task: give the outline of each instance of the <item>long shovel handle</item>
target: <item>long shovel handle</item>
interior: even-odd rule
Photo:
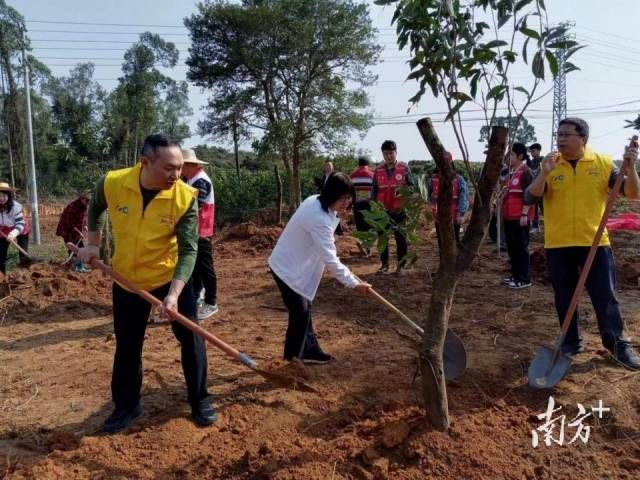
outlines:
[[[28,258],[31,259],[31,257],[28,252],[21,247],[20,246],[15,240],[11,239],[9,239],[7,235],[0,231],[0,236],[11,243],[14,246],[24,255]]]
[[[389,309],[395,313],[401,318],[412,328],[419,334],[421,335],[425,334],[423,328],[418,325],[414,322],[405,314],[401,311],[394,305],[386,299],[380,294],[372,288],[370,290],[371,294]]]
[[[581,296],[594,259],[598,245],[606,227],[606,223],[616,200],[629,163],[623,160],[623,162],[614,185],[609,193],[604,211],[584,265],[580,274],[576,288],[573,295],[562,325],[562,334],[556,347],[556,356],[567,332]],[[638,136],[633,136],[631,140],[630,146],[637,146]]]
[[[257,364],[249,357],[201,327],[183,315],[176,311],[170,310],[166,310],[169,316],[174,320],[190,330],[200,335],[213,345],[244,365],[252,369],[257,369]],[[161,306],[162,302],[148,292],[137,287],[128,280],[98,259],[92,258],[90,264],[92,267],[97,268],[114,279],[118,283],[127,289],[137,294],[155,307]],[[68,248],[77,254],[79,250],[73,243],[67,243]]]

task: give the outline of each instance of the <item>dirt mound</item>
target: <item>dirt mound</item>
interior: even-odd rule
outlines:
[[[216,250],[228,255],[238,251],[248,252],[254,254],[263,250],[268,250],[274,247],[283,229],[277,226],[259,226],[252,222],[248,222],[229,227],[223,231],[216,243]]]

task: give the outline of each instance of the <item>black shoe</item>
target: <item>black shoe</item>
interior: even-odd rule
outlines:
[[[103,431],[107,433],[114,433],[124,429],[137,417],[143,412],[139,402],[133,409],[126,409],[116,408],[112,414],[106,419],[103,425]]]
[[[308,352],[305,352],[302,359],[303,363],[308,364],[313,364],[322,365],[331,363],[336,360],[334,357],[325,353],[322,350],[319,349]]]
[[[192,417],[195,423],[200,426],[209,426],[213,424],[217,421],[217,414],[213,406],[211,404],[192,409]]]
[[[625,342],[618,342],[613,352],[611,352],[615,360],[620,363],[625,367],[634,370],[640,370],[640,356],[633,348],[629,343]]]
[[[563,344],[561,347],[561,352],[565,355],[569,356],[573,356],[584,352],[585,350],[584,346],[581,344],[576,345],[574,344]]]

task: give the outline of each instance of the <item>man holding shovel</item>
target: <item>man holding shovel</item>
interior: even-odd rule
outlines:
[[[561,324],[569,308],[579,277],[605,209],[608,192],[615,182],[618,174],[611,157],[594,152],[587,145],[589,134],[588,124],[580,118],[567,118],[559,122],[558,135],[558,152],[552,152],[544,158],[538,175],[526,192],[526,202],[530,204],[542,197],[545,214],[545,246],[549,271],[554,291],[556,308]],[[636,353],[623,333],[623,320],[618,301],[615,295],[615,266],[608,236],[605,230],[598,245],[591,270],[586,280],[586,287],[595,311],[603,345],[619,363],[630,369],[640,369],[640,356]],[[627,198],[639,198],[640,182],[636,168],[638,152],[637,147],[627,147],[623,159],[629,167],[621,191]],[[563,354],[571,356],[585,351],[578,328],[578,314],[576,310],[561,348]]]
[[[98,181],[89,205],[87,246],[79,250],[79,259],[88,263],[99,256],[100,234],[99,217],[108,209],[113,231],[114,250],[113,269],[138,287],[148,291],[163,302],[160,313],[165,316],[167,310],[176,310],[197,323],[196,299],[190,280],[196,259],[198,236],[198,213],[195,190],[179,180],[183,164],[183,158],[179,145],[163,135],[151,135],[144,140],[140,160],[134,167],[112,171]],[[125,428],[141,413],[140,392],[142,381],[142,364],[141,357],[150,304],[122,286],[114,282],[113,287],[113,310],[116,345],[111,388],[115,409],[104,425],[104,432],[115,432]],[[203,338],[174,321],[171,328],[181,345],[181,358],[193,419],[199,425],[209,425],[215,422],[216,416],[207,387],[207,364],[206,349]]]

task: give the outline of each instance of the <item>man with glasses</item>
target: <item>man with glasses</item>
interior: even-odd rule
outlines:
[[[611,157],[593,151],[587,145],[589,134],[588,124],[580,118],[566,118],[559,122],[558,135],[558,152],[552,152],[545,157],[541,165],[539,174],[526,191],[526,202],[531,203],[542,196],[545,214],[545,247],[549,271],[555,296],[555,304],[560,323],[563,321],[578,281],[580,271],[584,264],[604,211],[609,190],[615,183],[618,173]],[[623,333],[624,325],[620,308],[615,293],[616,282],[614,260],[606,230],[598,246],[591,270],[586,281],[586,288],[595,311],[602,342],[617,362],[630,369],[640,369],[640,356],[636,353]],[[622,193],[629,198],[639,198],[640,182],[636,168],[638,150],[634,147],[627,147],[622,160],[629,164],[628,174],[623,183]],[[578,312],[576,311],[561,349],[564,354],[573,355],[584,352],[584,348],[578,328]]]

